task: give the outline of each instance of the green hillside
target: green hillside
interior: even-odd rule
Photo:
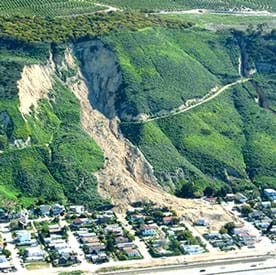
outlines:
[[[105,37],[104,41],[117,53],[121,68],[124,74],[124,80],[126,84],[123,95],[118,99],[118,105],[123,119],[126,114],[136,115],[140,113],[154,114],[162,110],[169,110],[179,106],[189,99],[201,97],[205,95],[213,88],[227,82],[238,78],[238,65],[239,51],[237,43],[229,36],[225,35],[219,35],[205,31],[175,30],[145,28],[137,32],[128,32]]]
[[[157,175],[161,182],[166,183],[168,178],[173,182],[181,196],[195,196],[210,183],[211,176],[213,190],[218,191],[223,186],[223,190],[236,191],[253,188],[253,184],[264,187],[275,187],[276,172],[274,168],[276,159],[275,128],[276,124],[275,109],[275,74],[276,70],[275,65],[275,36],[267,35],[264,39],[254,35],[247,37],[237,35],[237,41],[243,41],[246,45],[245,49],[247,57],[248,67],[254,66],[258,68],[259,73],[255,75],[250,83],[237,86],[227,91],[215,99],[198,107],[191,111],[164,119],[161,119],[143,124],[122,123],[122,129],[125,135],[135,144],[139,146],[154,167]],[[199,42],[194,48],[195,52],[202,48]],[[221,66],[225,65],[223,58]],[[208,54],[207,47],[204,51]],[[259,98],[258,104],[255,99]],[[186,187],[191,186],[191,181],[193,188]],[[179,173],[180,168],[183,172]],[[215,60],[211,58],[207,60]]]
[[[18,98],[17,82],[20,78],[23,66],[30,63],[41,64],[45,63],[49,53],[49,44],[30,44],[8,39],[1,39],[0,56],[4,56],[0,62],[0,160],[0,192],[2,204],[7,203],[11,200],[18,201],[24,204],[29,204],[38,200],[47,202],[59,200],[64,202],[68,200],[75,203],[84,203],[88,205],[95,205],[102,202],[96,191],[96,178],[91,174],[103,166],[103,156],[101,151],[95,143],[82,129],[80,123],[80,108],[77,100],[70,90],[64,87],[57,78],[50,96],[54,101],[41,100],[39,108],[24,120],[18,108],[19,103]],[[31,144],[24,142],[31,136]],[[80,182],[84,183],[78,188]]]

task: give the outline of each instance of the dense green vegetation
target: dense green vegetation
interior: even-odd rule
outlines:
[[[49,1],[41,0],[33,0],[29,1],[25,0],[12,0],[14,1],[6,0],[2,0],[0,4],[0,15],[3,16],[22,15],[29,16],[33,15],[46,16],[66,16],[93,12],[106,9],[105,7],[94,5],[95,1],[91,0],[58,0],[47,0]]]
[[[220,35],[201,30],[188,31],[145,28],[137,32],[127,32],[115,34],[102,39],[117,53],[124,76],[125,87],[124,92],[118,99],[118,105],[123,119],[125,114],[136,115],[140,113],[154,114],[162,110],[169,110],[183,104],[186,100],[204,96],[213,88],[231,80],[238,78],[238,59],[239,51],[238,46],[231,36],[227,35]]]
[[[122,129],[125,135],[135,144],[139,146],[147,158],[153,164],[157,177],[166,185],[169,180],[179,190],[178,194],[182,196],[195,196],[204,191],[211,181],[212,192],[224,193],[228,190],[237,191],[255,188],[253,184],[264,187],[275,187],[276,172],[274,168],[276,164],[275,123],[275,65],[275,32],[264,36],[254,33],[247,35],[237,32],[232,36],[240,44],[244,44],[244,65],[247,70],[257,66],[258,72],[249,83],[234,87],[213,100],[188,112],[167,118],[144,124],[136,124],[122,123]],[[201,43],[195,39],[194,54],[201,49]],[[205,56],[197,55],[200,60],[205,61]],[[214,57],[206,60],[215,62]],[[210,54],[205,46],[205,53]],[[221,58],[222,66],[226,64]],[[185,49],[189,50],[189,44]],[[258,104],[255,98],[259,98]],[[213,67],[207,64],[210,69]],[[220,68],[219,63],[216,67]]]
[[[271,0],[254,0],[250,1],[236,0],[223,0],[219,1],[213,0],[153,0],[149,1],[145,0],[101,0],[101,3],[105,3],[116,6],[124,8],[136,9],[147,10],[156,10],[167,9],[171,10],[171,9],[175,10],[188,9],[198,8],[215,9],[232,8],[237,7],[243,7],[245,6],[254,9],[260,9],[260,10],[264,9],[271,10],[269,9],[276,10],[276,5],[275,1]]]
[[[154,16],[146,16],[145,14],[136,12],[112,12],[107,14],[97,14],[68,17],[60,18],[62,17],[44,17],[24,16],[0,17],[0,36],[4,35],[14,37],[20,40],[31,41],[37,41],[60,42],[91,38],[115,32],[120,32],[124,30],[132,31],[147,27],[157,27],[162,26],[172,28],[186,28],[191,26],[191,24],[184,22],[177,22],[174,20],[169,20]]]
[[[80,123],[80,110],[79,103],[71,91],[64,87],[59,80],[55,79],[54,89],[50,93],[51,101],[45,100],[41,101],[38,109],[24,119],[18,109],[19,105],[16,84],[17,80],[21,77],[21,72],[24,65],[30,62],[45,63],[48,56],[49,45],[20,43],[9,39],[1,39],[1,54],[8,56],[1,64],[2,68],[0,78],[0,150],[4,151],[0,155],[0,164],[1,202],[6,203],[12,200],[18,200],[25,204],[30,204],[37,200],[44,201],[60,201],[65,202],[68,198],[71,202],[92,205],[101,204],[101,199],[97,193],[96,178],[91,174],[103,166],[103,156],[101,151],[95,143],[82,129]],[[24,144],[29,136],[32,142]],[[20,141],[20,146],[15,145],[16,140]]]

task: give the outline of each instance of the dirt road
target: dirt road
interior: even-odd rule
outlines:
[[[141,123],[145,123],[165,118],[177,115],[191,110],[214,99],[226,90],[236,85],[244,83],[249,81],[251,79],[249,78],[242,78],[234,82],[230,83],[226,85],[214,92],[210,92],[202,98],[197,100],[193,99],[188,101],[191,101],[198,102],[190,106],[186,106],[187,102],[180,106],[171,110],[162,112],[162,115],[158,115],[150,117],[146,115],[142,115],[142,119],[137,119],[126,123],[138,124]]]

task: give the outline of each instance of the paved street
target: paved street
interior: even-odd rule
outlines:
[[[136,236],[135,235],[135,232],[129,224],[123,215],[117,214],[116,215],[118,219],[122,224],[124,228],[125,228],[134,236],[135,236],[135,239],[133,242],[138,248],[138,249],[142,255],[145,260],[148,260],[152,259],[151,255],[150,255],[144,242],[142,241]]]

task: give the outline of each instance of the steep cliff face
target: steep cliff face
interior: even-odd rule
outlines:
[[[89,100],[94,109],[98,110],[109,118],[113,118],[116,116],[115,101],[122,88],[122,74],[115,53],[104,45],[100,40],[93,40],[92,41],[84,42],[78,44],[74,47],[74,51],[80,63],[80,69],[86,81],[89,91]]]
[[[81,114],[82,126],[91,136],[103,150],[105,157],[105,167],[96,173],[98,181],[100,193],[105,197],[110,198],[115,202],[121,205],[126,205],[128,202],[142,199],[150,200],[151,196],[147,197],[143,188],[148,188],[152,186],[159,189],[157,181],[154,175],[153,170],[140,151],[127,140],[122,135],[119,128],[119,120],[115,113],[115,95],[121,84],[122,78],[115,56],[98,41],[90,41],[76,45],[73,51],[68,48],[65,52],[64,61],[59,69],[64,68],[75,70],[77,74],[66,79],[67,84],[79,100],[81,105]],[[79,60],[81,65],[79,69],[77,63],[74,59]],[[72,55],[76,52],[76,58]]]
[[[18,93],[20,105],[19,109],[22,115],[28,115],[31,111],[32,108],[36,109],[38,105],[39,100],[43,98],[47,98],[49,92],[53,87],[53,83],[54,65],[50,59],[47,65],[29,65],[25,66],[22,73],[21,78],[18,82]]]

